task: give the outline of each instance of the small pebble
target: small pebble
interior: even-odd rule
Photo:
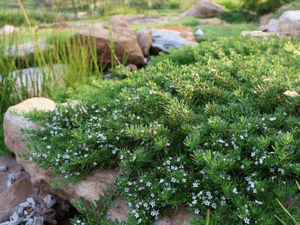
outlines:
[[[8,167],[6,166],[0,166],[0,171],[7,171],[8,169]]]

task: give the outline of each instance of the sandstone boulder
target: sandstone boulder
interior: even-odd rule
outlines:
[[[54,28],[57,29],[69,29],[71,27],[69,23],[64,21],[61,21],[61,22],[54,25]]]
[[[227,22],[221,20],[217,18],[203,18],[201,19],[198,20],[203,24],[199,25],[200,26],[213,24],[214,25],[227,25]]]
[[[44,170],[34,163],[18,157],[18,153],[22,151],[28,154],[29,150],[24,147],[24,143],[19,140],[22,138],[27,138],[25,134],[20,132],[20,128],[27,128],[40,129],[39,124],[31,122],[23,116],[19,116],[11,113],[11,110],[15,110],[19,113],[24,112],[28,112],[34,109],[41,110],[54,110],[56,106],[53,101],[45,98],[31,98],[9,108],[4,116],[4,127],[5,143],[10,150],[15,153],[17,163],[24,168],[24,170],[30,174],[30,178],[21,179],[13,183],[10,187],[0,194],[0,203],[6,202],[0,205],[0,211],[5,210],[7,220],[8,214],[16,210],[10,218],[13,221],[23,215],[24,208],[31,205],[30,211],[39,209],[39,212],[49,213],[47,207],[51,207],[55,206],[56,199],[51,197],[56,196],[68,202],[72,205],[74,200],[78,198],[91,204],[93,200],[99,200],[99,194],[103,195],[102,189],[110,182],[112,178],[117,176],[117,171],[111,170],[106,170],[102,171],[96,170],[94,174],[88,175],[86,180],[82,180],[74,185],[70,184],[59,189],[53,189],[50,184],[54,179],[60,177],[51,174],[50,168]],[[184,207],[180,207],[178,211],[172,211],[170,215],[155,222],[156,225],[172,224],[176,225],[182,224],[190,219],[191,215]],[[108,209],[107,218],[115,219],[117,218],[121,221],[128,221],[127,215],[130,209],[120,196],[113,199],[118,203],[118,207],[112,206]],[[35,195],[35,192],[32,193],[32,188],[40,190],[45,193],[49,193],[43,199],[43,203],[36,204],[28,195]],[[70,209],[63,201],[55,211],[65,214]],[[16,206],[27,199],[26,206]],[[47,218],[50,224],[57,224],[51,218]],[[21,195],[18,199],[13,201],[17,195]],[[22,188],[27,187],[28,194]],[[79,103],[75,101],[70,104],[76,104]],[[13,190],[17,190],[12,195]],[[33,218],[29,221],[33,223]],[[7,212],[8,207],[11,211]],[[12,207],[7,206],[9,203]],[[63,105],[69,104],[65,102]]]
[[[6,145],[11,151],[15,153],[17,162],[20,165],[31,175],[31,182],[35,187],[54,194],[71,202],[77,198],[90,202],[95,199],[99,199],[98,193],[102,193],[102,189],[106,186],[111,179],[117,175],[117,171],[105,170],[101,172],[96,171],[94,175],[89,177],[84,181],[78,183],[74,186],[70,184],[58,190],[56,189],[52,189],[51,183],[55,178],[59,178],[59,176],[53,176],[51,172],[51,167],[45,170],[37,166],[36,164],[26,160],[17,156],[17,154],[23,151],[28,154],[29,150],[24,147],[24,143],[19,140],[22,138],[26,138],[25,134],[20,132],[20,128],[25,128],[40,129],[37,123],[30,122],[28,119],[23,116],[18,116],[10,113],[11,110],[15,110],[18,112],[27,112],[34,109],[43,110],[54,110],[56,105],[53,101],[45,98],[30,98],[14,106],[9,107],[4,116],[4,121],[3,125]]]
[[[282,14],[280,18],[279,19],[278,25],[279,29],[279,32],[294,33],[300,33],[300,10],[296,10],[294,11],[288,11]]]
[[[126,64],[134,64],[139,67],[144,66],[145,60],[142,50],[140,48],[136,37],[129,25],[124,19],[124,16],[121,15],[111,18],[110,21],[112,31],[112,35],[114,46],[115,56],[118,62],[122,64],[124,55],[125,47],[126,49],[126,54],[129,54],[127,59]],[[111,60],[111,56],[110,37],[108,28],[106,22],[103,22],[80,31],[75,35],[71,39],[72,50],[74,47],[76,42],[79,40],[82,45],[88,50],[88,58],[91,59],[92,57],[92,50],[95,43],[97,54],[99,64],[108,65],[110,68]]]
[[[51,28],[50,25],[46,24],[41,24],[35,27],[36,32],[37,31],[43,29],[47,29]]]
[[[144,28],[139,30],[136,35],[137,37],[138,43],[145,57],[146,56],[147,56],[149,52],[150,47],[152,42],[152,30],[145,26]]]
[[[13,184],[8,188],[3,191],[0,195],[0,204],[1,202],[0,211],[0,222],[3,222],[9,220],[9,216],[13,214],[16,209],[15,210],[16,207],[27,199],[27,196],[32,195],[34,194],[32,185],[29,179],[27,178],[23,178],[25,179],[20,179]]]
[[[186,16],[192,16],[196,17],[197,16],[201,16],[205,17],[216,14],[219,14],[223,12],[223,7],[220,5],[208,0],[201,0],[188,10],[181,14],[180,18],[182,18]]]
[[[264,16],[260,17],[259,27],[260,25],[260,27],[263,26],[267,25],[270,19],[270,14],[265,14]]]

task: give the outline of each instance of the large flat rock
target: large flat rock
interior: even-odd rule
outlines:
[[[92,201],[99,198],[98,193],[102,194],[102,189],[108,185],[112,178],[117,176],[117,172],[112,170],[95,171],[95,174],[89,175],[85,181],[81,181],[74,185],[70,184],[59,189],[52,189],[51,183],[55,178],[59,178],[59,174],[55,176],[51,174],[51,166],[46,171],[35,164],[16,155],[22,151],[26,153],[31,152],[23,146],[26,144],[19,139],[26,138],[25,134],[20,132],[20,128],[25,128],[40,129],[39,125],[30,121],[23,116],[19,116],[11,113],[11,110],[15,110],[18,112],[27,112],[34,109],[43,110],[54,110],[56,105],[52,100],[44,98],[30,98],[14,106],[9,107],[4,116],[4,121],[3,128],[4,126],[5,143],[9,150],[15,153],[17,162],[21,166],[30,174],[32,185],[44,191],[58,195],[58,196],[67,200],[71,203],[77,198],[92,203]]]

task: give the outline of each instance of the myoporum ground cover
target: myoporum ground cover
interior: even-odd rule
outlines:
[[[78,104],[57,107],[53,112],[33,111],[25,114],[30,120],[41,123],[41,131],[22,130],[27,133],[26,147],[32,151],[30,155],[23,152],[18,155],[37,164],[43,168],[53,167],[53,174],[60,174],[60,180],[53,181],[53,187],[58,188],[69,183],[76,183],[97,169],[116,168],[120,173],[110,187],[110,203],[113,196],[123,196],[131,209],[128,224],[152,224],[169,213],[171,208],[176,208],[181,205],[186,206],[194,217],[189,224],[239,224],[279,224],[274,213],[289,224],[293,224],[279,205],[276,198],[281,202],[299,202],[296,181],[300,176],[299,105],[299,79],[300,47],[299,40],[269,38],[260,40],[249,37],[233,37],[204,42],[196,46],[185,46],[180,49],[171,49],[171,53],[152,58],[153,62],[145,69],[127,74],[128,78],[116,81],[105,81],[93,80],[92,85],[85,85],[73,91],[57,94],[54,100],[59,103],[78,99]],[[74,224],[120,224],[105,219],[105,206],[99,215],[97,223],[88,216],[71,220]],[[285,204],[290,213],[298,215],[299,208]],[[108,204],[100,198],[103,206]],[[206,212],[210,212],[208,221]]]

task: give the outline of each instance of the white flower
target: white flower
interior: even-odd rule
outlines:
[[[242,165],[241,168],[244,169],[244,165]]]
[[[66,154],[62,157],[65,158],[69,159],[70,158],[69,155]]]
[[[238,193],[236,188],[234,188],[233,191],[233,193],[237,194]]]
[[[151,204],[150,205],[153,207],[155,206],[155,202],[153,201],[149,203]]]
[[[274,118],[270,118],[270,121],[272,121],[276,120],[276,117],[272,117]]]
[[[195,214],[199,214],[200,211],[197,209],[195,210]]]
[[[250,220],[251,219],[246,218],[244,219],[245,223],[249,224]]]
[[[49,149],[52,147],[48,145],[46,148]]]
[[[207,200],[203,202],[205,205],[209,205],[210,203],[211,202]]]
[[[151,186],[151,182],[147,182],[146,186],[150,187]]]

